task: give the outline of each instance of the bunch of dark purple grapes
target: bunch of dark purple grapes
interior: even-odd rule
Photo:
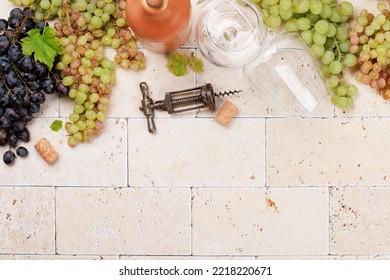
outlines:
[[[45,102],[45,94],[50,94],[57,93],[60,95],[68,95],[70,89],[62,84],[60,73],[50,69],[45,65],[39,62],[35,61],[33,57],[23,55],[20,39],[26,36],[29,31],[38,27],[42,33],[44,29],[48,24],[44,21],[35,23],[33,19],[33,11],[28,8],[22,9],[16,8],[10,12],[8,20],[0,19],[0,146],[8,146],[9,150],[4,153],[3,158],[4,163],[8,165],[13,163],[16,157],[13,149],[17,148],[19,140],[27,143],[30,139],[30,133],[27,127],[28,123],[33,120],[35,114],[39,112],[42,104]],[[26,157],[29,153],[23,146],[16,149],[17,156]]]

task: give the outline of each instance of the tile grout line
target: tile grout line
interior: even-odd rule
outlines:
[[[129,119],[125,118],[126,124],[126,130],[125,128],[126,134],[126,150],[125,148],[126,154],[126,168],[125,172],[126,176],[126,187],[129,187],[130,185],[130,179],[129,162],[129,127]]]
[[[57,188],[55,185],[54,190],[54,247],[55,251],[54,254],[57,255]]]
[[[331,234],[330,233],[330,196],[331,186],[328,186],[328,256],[331,256],[330,251]]]
[[[193,187],[190,187],[190,224],[191,228],[190,235],[190,256],[193,256]]]
[[[268,121],[266,117],[264,120],[264,187],[266,188],[268,187],[267,180],[267,121]]]

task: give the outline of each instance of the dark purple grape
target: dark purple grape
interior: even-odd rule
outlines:
[[[40,110],[40,104],[35,103],[31,103],[29,109],[28,107],[29,113],[34,114],[39,112]]]
[[[13,29],[15,30],[19,28],[21,24],[21,18],[20,18],[16,16],[12,16],[8,18],[8,24],[9,28]]]
[[[35,62],[35,65],[36,75],[41,78],[46,77],[48,74],[48,70],[47,66],[43,64],[40,62]]]
[[[18,120],[20,116],[19,115],[14,108],[6,108],[6,109],[3,115],[4,116],[8,117],[11,120]]]
[[[21,33],[26,33],[31,30],[35,28],[36,25],[32,19],[27,19],[23,26],[21,30]]]
[[[24,147],[20,146],[22,147],[18,147],[16,151],[17,155],[23,158],[28,156],[28,150]]]
[[[10,66],[11,67],[9,62],[7,58],[5,57],[0,57],[0,70],[2,73],[6,73],[10,70]]]
[[[21,48],[19,45],[16,45],[9,47],[8,52],[8,56],[9,58],[12,62],[17,63],[23,56]]]
[[[26,89],[24,85],[19,85],[17,86],[13,89],[14,96],[15,95],[20,95],[21,99],[22,98],[24,97],[26,93]]]
[[[21,18],[25,15],[23,15],[23,11],[19,8],[15,8],[11,10],[10,13],[11,18],[12,16]]]
[[[0,54],[2,54],[8,50],[10,46],[10,42],[7,36],[0,36]]]
[[[21,95],[17,94],[13,94],[15,95],[12,95],[10,99],[11,103],[15,108],[19,108],[22,107],[22,99]]]
[[[2,80],[0,80],[0,96],[5,94],[6,92],[6,88]]]
[[[25,129],[19,132],[15,132],[16,135],[18,139],[24,142],[29,142],[30,140],[30,133],[28,129],[26,127]]]
[[[45,101],[45,95],[41,92],[35,92],[31,94],[31,101],[34,103],[39,104],[43,104]]]
[[[40,82],[38,81],[33,81],[30,85],[30,90],[33,91],[38,91],[42,89],[42,86]]]
[[[25,95],[23,96],[22,105],[24,107],[28,107],[30,105],[31,101],[31,97],[29,95]]]
[[[6,20],[2,19],[0,19],[0,31],[4,31],[7,30],[8,26],[8,22]]]
[[[27,123],[31,121],[32,119],[33,121],[33,117],[34,118],[32,114],[28,113],[30,114],[25,115],[21,117],[22,120]]]
[[[42,84],[42,87],[45,93],[49,94],[53,93],[54,83],[51,78],[44,80]]]
[[[5,164],[9,165],[13,163],[14,162],[16,157],[14,153],[15,152],[10,151],[6,151],[3,156],[3,160]]]
[[[19,68],[22,72],[31,73],[34,71],[34,63],[33,59],[29,56],[24,56],[18,63],[18,70]]]
[[[9,71],[9,72],[4,75],[6,84],[7,84],[9,88],[13,88],[20,84],[21,84],[21,82],[18,77],[16,73],[12,70]]]
[[[30,17],[28,18],[33,18],[34,16],[34,11],[28,7],[25,7],[23,10],[23,17],[27,15]]]
[[[23,108],[19,108],[18,111],[19,115],[21,120],[23,120],[23,117],[27,116],[29,114],[27,108],[21,107]]]
[[[12,134],[13,135],[9,135],[6,140],[7,143],[12,147],[16,147],[18,141],[18,137],[17,139],[16,135]]]
[[[2,107],[8,105],[9,101],[9,96],[5,94],[1,95],[0,96],[0,106]]]
[[[37,80],[37,76],[33,73],[22,73],[21,76],[23,81],[28,82],[32,82]]]
[[[0,118],[0,128],[9,128],[11,125],[11,121],[9,117],[3,114]]]
[[[62,95],[68,95],[69,93],[69,88],[63,85],[61,81],[58,81],[56,85],[56,88],[58,92]]]
[[[20,121],[17,121],[12,124],[12,128],[15,132],[20,131],[22,131],[25,127],[25,122],[18,120]]]

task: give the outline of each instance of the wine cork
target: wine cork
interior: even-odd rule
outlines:
[[[233,118],[238,112],[238,107],[229,101],[226,101],[223,106],[218,112],[215,117],[215,120],[220,124],[225,127],[226,127],[229,125]]]
[[[37,142],[34,146],[37,151],[44,160],[50,165],[51,165],[57,160],[59,155],[58,154],[56,150],[54,148],[46,138],[43,138]]]

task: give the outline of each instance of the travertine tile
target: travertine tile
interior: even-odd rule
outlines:
[[[19,143],[29,149],[29,156],[25,159],[17,158],[13,166],[9,166],[3,165],[2,168],[7,172],[7,176],[0,176],[0,185],[17,185],[68,186],[127,186],[127,170],[126,166],[127,162],[127,132],[126,121],[122,119],[107,119],[103,133],[90,143],[80,145],[75,148],[70,148],[67,143],[66,131],[56,132],[51,131],[50,125],[54,119],[40,118],[34,120],[29,127],[31,134],[31,139],[29,143]],[[34,149],[34,144],[39,141],[42,137],[46,137],[49,141],[59,153],[59,160],[52,166],[47,165]],[[0,151],[6,149],[2,147]]]
[[[328,188],[293,188],[263,189],[219,189],[193,189],[193,255],[209,254],[214,255],[312,255],[328,254]]]
[[[385,185],[389,183],[390,178],[388,171],[390,148],[386,139],[390,136],[388,128],[390,124],[390,120],[386,119],[273,119],[267,121],[266,126],[267,177],[266,182],[267,186],[283,186],[287,185],[294,186],[300,185],[309,186],[314,185],[327,186],[354,185],[358,186]]]
[[[330,192],[330,250],[331,254],[388,254],[390,250],[390,242],[389,238],[390,228],[390,213],[389,209],[390,189],[383,187],[370,187],[366,188],[332,188]]]
[[[256,257],[236,256],[120,256],[120,260],[254,260],[255,258]]]
[[[142,117],[143,115],[139,108],[141,104],[142,96],[139,86],[140,82],[147,82],[152,93],[151,97],[155,100],[164,99],[166,92],[185,89],[194,87],[195,83],[195,75],[191,70],[185,77],[177,77],[170,73],[166,67],[167,59],[165,55],[151,52],[147,50],[143,50],[147,59],[147,69],[137,72],[129,70],[128,71],[117,68],[116,77],[116,84],[111,97],[111,103],[107,115],[111,117]],[[74,103],[72,100],[61,100],[60,105],[60,112],[62,117],[67,117],[72,112]],[[190,54],[196,50],[182,50],[179,52]],[[188,115],[193,117],[193,114]]]
[[[54,253],[55,247],[54,239],[55,235],[54,218],[54,188],[12,188],[0,187],[0,254],[49,254]]]
[[[264,119],[234,119],[228,128],[224,128],[211,119],[196,118],[190,119],[178,118],[180,119],[156,119],[157,132],[154,136],[148,132],[145,119],[129,119],[129,186],[187,187],[192,186],[224,186],[247,187],[264,186]],[[153,162],[160,162],[154,165]]]
[[[140,189],[124,188],[108,189],[86,188],[58,188],[57,193],[57,252],[61,254],[119,254],[156,255],[185,255],[190,253],[190,189]]]
[[[0,260],[118,260],[120,256],[90,255],[0,255]]]

